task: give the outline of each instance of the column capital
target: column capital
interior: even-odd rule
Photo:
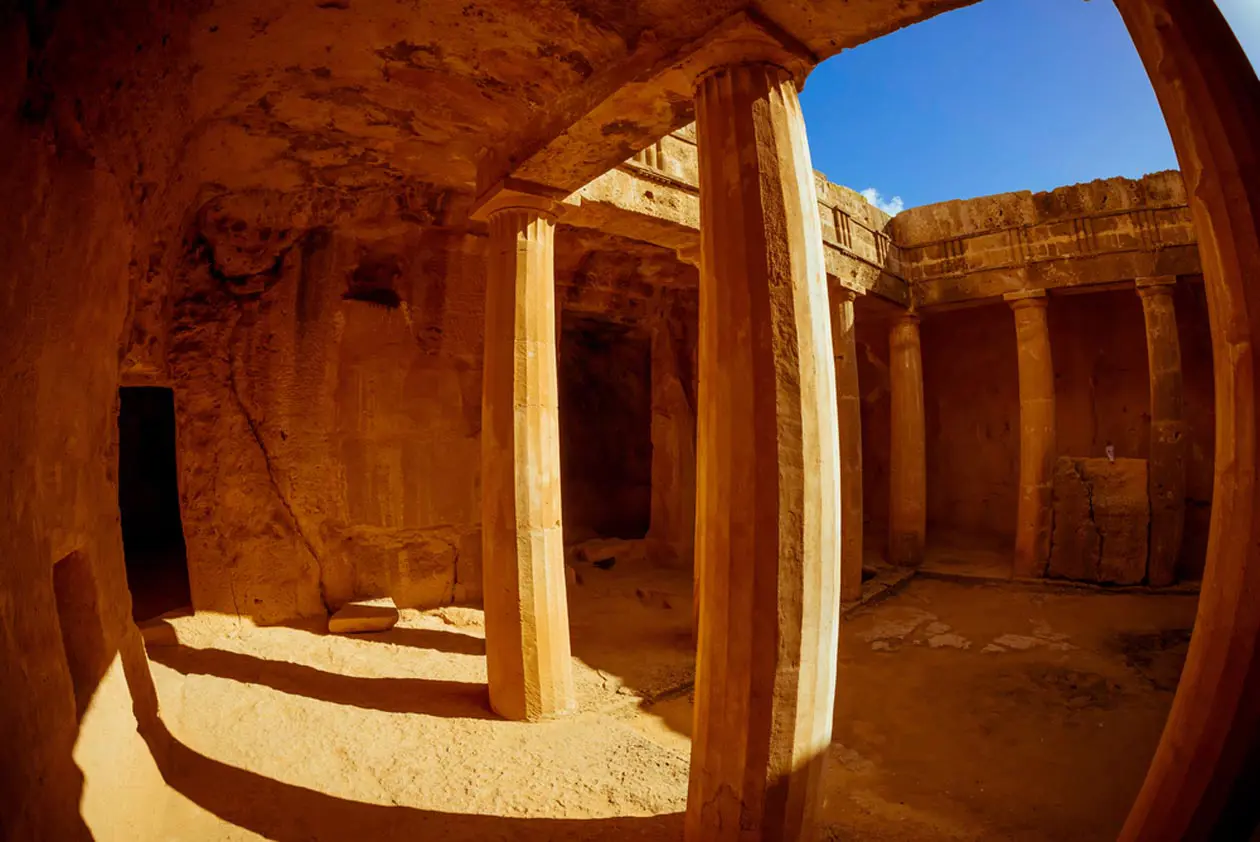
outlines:
[[[910,310],[906,310],[892,317],[892,324],[895,326],[901,324],[912,324],[917,326],[921,320],[920,316],[916,311]]]
[[[497,213],[509,210],[530,210],[554,220],[557,214],[559,204],[566,197],[556,189],[512,177],[507,177],[482,190],[474,202],[469,218],[478,221],[487,221]]]
[[[757,9],[744,9],[728,17],[708,34],[684,63],[684,70],[694,74],[694,84],[698,87],[704,78],[732,67],[761,64],[777,66],[791,76],[798,90],[803,86],[805,77],[821,60],[807,46]]]
[[[1177,275],[1162,275],[1160,276],[1141,277],[1135,279],[1136,292],[1143,298],[1160,295],[1172,295],[1177,281]]]
[[[831,290],[834,297],[838,300],[844,302],[852,302],[866,294],[866,291],[845,286],[841,282],[836,282],[831,285]]]
[[[1046,308],[1048,301],[1048,296],[1046,290],[1027,290],[1003,294],[1003,298],[1013,309],[1017,310],[1029,307]]]
[[[702,248],[701,243],[698,239],[695,243],[678,247],[674,250],[679,260],[698,269],[700,267]]]

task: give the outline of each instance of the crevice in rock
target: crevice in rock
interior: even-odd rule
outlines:
[[[1101,573],[1102,561],[1104,557],[1104,550],[1105,536],[1098,525],[1095,513],[1094,487],[1092,481],[1085,476],[1083,471],[1078,470],[1086,495],[1090,521],[1098,538],[1098,549],[1095,574],[1098,577]]]
[[[280,486],[277,478],[271,456],[265,444],[257,424],[247,407],[238,387],[236,345],[239,334],[241,315],[238,307],[234,320],[228,345],[229,383],[229,390],[238,409],[241,413],[253,438],[261,453],[269,481],[276,496],[289,516],[295,533],[310,555],[316,566],[318,573],[319,596],[326,613],[331,613],[324,578],[324,565],[313,543],[306,534],[296,513]]]

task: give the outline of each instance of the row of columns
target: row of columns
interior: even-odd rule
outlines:
[[[860,426],[850,300],[838,306],[849,333],[837,340],[831,325],[814,179],[794,75],[779,57],[792,51],[765,30],[756,30],[739,41],[747,63],[719,66],[700,75],[695,93],[701,189],[701,258],[695,562],[699,585],[695,720],[686,830],[688,840],[801,839],[811,833],[823,758],[830,744],[837,652],[843,481],[858,530],[845,530],[860,571],[860,471],[842,475],[838,415]],[[563,570],[554,317],[554,200],[519,184],[502,184],[477,209],[490,228],[483,398],[482,475],[486,636],[491,705],[508,719],[540,719],[564,713],[574,706]],[[846,443],[846,452],[861,457],[857,441]],[[837,361],[845,388],[836,392]]]
[[[1148,580],[1152,586],[1172,585],[1185,525],[1186,444],[1180,350],[1173,298],[1175,275],[1138,279],[1136,285],[1144,310],[1149,366],[1151,405],[1151,440],[1148,464],[1151,523]],[[1017,578],[1044,577],[1049,561],[1053,515],[1053,477],[1056,455],[1055,379],[1047,317],[1047,295],[1044,290],[1013,293],[1005,297],[1013,311],[1017,343],[1020,412],[1019,484],[1013,574]],[[923,388],[918,316],[908,312],[895,321],[890,332],[890,360],[892,429],[890,463],[889,561],[895,564],[912,566],[922,562],[926,525],[926,499]]]
[[[812,167],[794,77],[774,55],[781,46],[764,30],[745,42],[759,59],[711,69],[698,79],[695,95],[701,191],[701,256],[695,560],[698,591],[696,694],[686,832],[687,840],[802,839],[811,833],[833,716],[839,604],[860,594],[862,547],[860,409],[852,293],[828,295]],[[479,204],[490,229],[483,392],[482,467],[484,600],[490,704],[509,719],[543,719],[572,711],[574,702],[563,558],[559,452],[554,259],[555,196],[520,183],[503,183]],[[1017,571],[1031,575],[1044,568],[1049,544],[1050,473],[1054,454],[1054,393],[1044,296],[1012,300],[1019,340],[1021,444]],[[894,564],[914,565],[922,559],[926,526],[926,448],[919,318],[910,312],[894,322],[890,333],[892,429],[889,555]],[[1173,467],[1152,469],[1152,499],[1170,512],[1179,499],[1174,472],[1180,435],[1180,376],[1171,301],[1145,284],[1155,424],[1151,459]],[[1170,551],[1176,536],[1170,531],[1152,544]]]

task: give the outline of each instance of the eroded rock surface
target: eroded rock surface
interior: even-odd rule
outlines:
[[[1101,583],[1138,584],[1145,578],[1148,550],[1149,505],[1146,459],[1076,459],[1064,457],[1057,461],[1054,482],[1055,522],[1049,569],[1050,576]]]

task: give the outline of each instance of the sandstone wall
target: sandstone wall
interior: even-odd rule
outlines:
[[[1013,538],[1018,487],[1019,423],[1018,372],[1012,313],[1005,303],[925,313],[921,325],[927,430],[929,539],[1006,544]],[[1133,288],[1051,296],[1048,314],[1056,384],[1057,454],[1072,459],[1103,458],[1110,443],[1119,459],[1145,460],[1149,455],[1150,417],[1145,328],[1140,300]],[[1215,425],[1211,346],[1203,285],[1193,278],[1183,278],[1177,285],[1176,300],[1185,387],[1187,437],[1187,519],[1178,577],[1198,579],[1205,561],[1212,491]],[[863,459],[868,538],[882,546],[887,507],[888,419],[883,401],[887,374],[872,361],[887,353],[886,321],[876,317],[858,323],[863,399]]]
[[[320,613],[356,597],[391,595],[399,605],[437,605],[480,594],[479,440],[484,271],[484,239],[410,226],[390,236],[314,227],[280,255],[274,277],[255,277],[241,288],[221,275],[220,260],[203,251],[176,298],[170,356],[177,411],[184,521],[195,608],[239,613],[267,622]]]
[[[1150,426],[1150,396],[1144,320],[1139,296],[1131,289],[1051,298],[1048,317],[1056,383],[1057,454],[1076,458],[1104,457],[1107,444],[1114,445],[1116,458],[1146,459],[1149,454]]]
[[[166,794],[156,765],[136,726],[153,721],[156,701],[127,589],[118,512],[116,419],[122,350],[137,321],[132,305],[149,279],[165,276],[174,261],[167,246],[190,196],[175,164],[188,123],[184,92],[191,70],[183,61],[187,28],[168,9],[142,2],[5,4],[0,10],[0,184],[9,212],[0,231],[0,301],[0,583],[0,740],[7,753],[0,771],[0,838],[19,840],[130,840],[154,837]]]
[[[1018,487],[1018,464],[1020,444],[1018,378],[1014,322],[1010,307],[1004,303],[924,316],[921,324],[927,447],[928,529],[938,537],[947,532],[972,540],[1010,545],[1014,536]]]

